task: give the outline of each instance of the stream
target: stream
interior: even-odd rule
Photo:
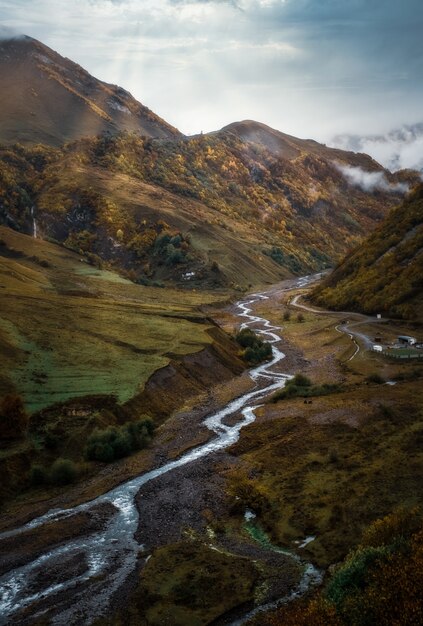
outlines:
[[[34,210],[34,206],[32,206],[31,209],[32,228],[33,234],[33,238],[37,239],[37,223],[35,217]]]
[[[179,458],[124,483],[90,501],[70,509],[52,510],[19,528],[0,534],[0,539],[15,536],[18,542],[19,533],[40,527],[46,523],[71,517],[101,504],[111,504],[117,510],[102,530],[91,535],[69,540],[43,554],[29,563],[8,572],[0,578],[0,624],[18,624],[24,609],[28,610],[24,620],[39,618],[54,605],[54,613],[50,623],[60,625],[76,625],[89,624],[102,615],[109,614],[112,601],[130,575],[134,572],[143,547],[134,539],[139,521],[139,513],[135,500],[141,486],[168,472],[231,446],[238,440],[241,428],[255,421],[255,412],[262,400],[272,392],[282,387],[291,375],[275,371],[275,367],[285,356],[276,345],[281,339],[277,332],[281,329],[273,325],[266,319],[253,315],[251,305],[269,297],[263,294],[252,294],[247,300],[237,303],[238,315],[242,321],[241,328],[248,326],[272,344],[273,355],[271,360],[252,369],[249,373],[256,384],[255,389],[230,402],[222,409],[205,418],[204,424],[214,435],[207,443],[192,449]],[[299,586],[286,598],[281,598],[281,603],[305,592],[310,585],[320,582],[320,574],[311,564],[301,562],[304,567],[303,578]],[[51,577],[45,576],[45,586],[41,591],[39,585],[40,573],[50,570],[54,571],[61,567],[60,575],[56,582],[51,582]],[[74,573],[65,565],[73,558],[85,564],[85,571]],[[297,281],[294,287],[303,287],[314,278],[305,277]],[[226,425],[225,418],[236,415],[238,419],[234,425]],[[299,563],[299,557],[293,553],[288,553]],[[33,581],[38,581],[35,590]]]

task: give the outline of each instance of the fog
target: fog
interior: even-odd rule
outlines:
[[[337,168],[344,176],[350,185],[358,187],[367,192],[379,190],[391,193],[399,193],[404,194],[409,191],[409,186],[405,183],[391,183],[388,181],[384,172],[370,172],[366,171],[360,167],[354,167],[336,163],[335,165]]]

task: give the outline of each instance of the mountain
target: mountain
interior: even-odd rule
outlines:
[[[278,281],[291,273],[307,273],[331,266],[373,229],[400,197],[390,186],[396,179],[368,157],[335,151],[334,156],[324,147],[301,153],[288,159],[276,156],[259,144],[247,142],[228,130],[208,135],[170,140],[151,139],[128,133],[86,138],[56,149],[40,146],[0,146],[0,222],[24,232],[33,232],[35,218],[38,236],[53,239],[98,263],[105,262],[126,271],[134,280],[173,283],[197,287],[238,286],[245,289],[252,285]],[[357,172],[368,171],[385,180],[385,185],[370,191],[349,181],[342,168]]]
[[[86,136],[91,136],[106,132],[113,133],[124,130],[136,132],[149,137],[171,138],[180,136],[179,132],[137,101],[125,89],[99,81],[78,65],[68,59],[61,56],[40,42],[28,36],[0,41],[0,82],[2,86],[2,94],[0,106],[0,142],[40,143],[55,146]]]
[[[379,227],[351,254],[334,271],[314,292],[313,299],[319,304],[341,310],[358,310],[370,313],[382,312],[393,316],[423,320],[423,185],[419,185],[401,205],[391,211]]]
[[[328,147],[312,139],[301,139],[276,130],[264,124],[251,120],[245,120],[227,125],[218,134],[222,135],[229,133],[235,135],[242,141],[259,146],[278,158],[293,160],[305,153],[327,158],[333,161],[337,160],[346,161],[351,165],[365,167],[369,170],[380,170],[381,165],[365,153],[355,154],[349,146],[342,149]]]
[[[367,155],[333,149],[312,140],[292,137],[255,121],[239,121],[211,134],[185,137],[132,98],[124,89],[98,81],[77,65],[29,37],[3,41],[0,45],[0,74],[5,95],[0,106],[0,222],[15,229],[59,242],[96,264],[109,264],[137,282],[200,287],[232,287],[246,289],[253,285],[273,283],[291,274],[307,273],[331,266],[371,231],[419,176],[411,171],[392,174]]]

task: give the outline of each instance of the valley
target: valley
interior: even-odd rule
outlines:
[[[91,500],[86,486],[70,488],[70,492],[37,507],[54,510],[24,525],[20,530],[3,533],[0,539],[16,565],[1,579],[6,592],[7,610],[13,611],[14,623],[41,623],[46,617],[54,623],[88,623],[123,624],[228,624],[255,618],[258,604],[275,609],[274,602],[321,581],[321,572],[343,559],[372,521],[391,513],[400,504],[412,507],[420,503],[416,488],[422,478],[421,454],[416,450],[421,402],[418,381],[423,373],[408,364],[389,363],[364,348],[349,361],[355,349],[348,335],[339,334],[337,328],[343,314],[305,311],[300,322],[294,300],[311,288],[303,281],[288,282],[223,309],[212,308],[220,327],[232,332],[244,321],[273,342],[273,359],[243,375],[237,384],[219,385],[212,401],[219,410],[208,412],[211,405],[176,415],[161,426],[150,450],[138,453],[131,463],[140,475]],[[306,403],[300,397],[269,402],[269,397],[299,370],[316,384],[337,383],[335,392],[316,396]],[[125,475],[120,466],[115,476],[98,478],[94,490]],[[66,553],[66,576],[58,568],[58,557]],[[173,445],[184,431],[185,453]],[[15,552],[25,537],[25,556]],[[122,606],[119,599],[123,591],[129,600]],[[13,561],[4,561],[2,570],[7,572]],[[413,453],[413,464],[410,468],[406,454]],[[199,570],[192,580],[192,562]],[[377,372],[382,381],[371,382]],[[83,504],[71,505],[76,496]],[[354,488],[347,488],[354,476]]]
[[[391,172],[370,156],[287,134],[250,118],[227,124],[218,130],[186,136],[120,87],[97,79],[79,65],[29,36],[0,36],[0,284],[0,624],[20,626],[419,626],[423,621],[423,600],[420,581],[423,564],[422,346],[423,190],[421,173],[410,169]],[[203,6],[204,11],[231,3],[174,3]]]

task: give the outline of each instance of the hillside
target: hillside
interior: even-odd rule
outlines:
[[[151,140],[126,133],[81,140],[61,148],[6,146],[0,149],[0,193],[2,200],[0,221],[26,233],[33,233],[33,214],[36,220],[38,237],[50,237],[82,254],[95,255],[94,261],[104,261],[128,272],[133,279],[144,281],[171,281],[176,284],[198,286],[238,286],[242,288],[277,281],[291,273],[308,273],[333,265],[382,219],[388,209],[398,202],[398,195],[385,190],[366,191],[349,183],[332,158],[309,151],[289,159],[276,157],[265,148],[245,141],[231,132],[171,141]],[[383,170],[367,156],[344,153],[344,163],[352,167],[366,166]]]
[[[230,287],[243,290],[266,283],[274,283],[292,274],[308,273],[332,266],[349,250],[355,247],[418,178],[416,172],[389,173],[367,155],[332,149],[314,141],[295,138],[255,121],[237,122],[211,134],[185,137],[119,88],[97,80],[80,67],[32,38],[24,37],[0,42],[0,78],[4,87],[0,111],[0,222],[20,231],[56,241],[86,257],[92,263],[118,269],[132,280],[146,284],[173,284],[198,288]]]
[[[228,294],[150,288],[134,284],[114,273],[92,267],[73,252],[51,243],[24,235],[0,226],[0,290],[2,306],[0,320],[0,473],[2,477],[0,488],[0,503],[29,486],[29,470],[32,462],[49,464],[62,455],[79,463],[83,461],[83,449],[93,429],[118,425],[147,415],[159,424],[170,416],[174,410],[215,385],[231,379],[246,366],[238,357],[239,346],[201,312],[201,306],[224,301]],[[20,433],[16,416],[11,430],[3,409],[7,398],[16,398],[20,398],[31,415],[29,433]]]
[[[314,291],[313,298],[316,303],[340,310],[358,310],[370,313],[382,312],[397,317],[423,320],[423,185],[419,185],[401,205],[391,211],[387,217],[372,235],[339,265],[333,273]]]
[[[137,101],[125,89],[99,81],[78,65],[58,54],[40,42],[29,37],[0,41],[0,81],[3,89],[0,106],[0,142],[40,143],[55,146],[86,136],[92,136],[105,132],[114,133],[120,130],[133,131],[149,137],[170,138],[180,136],[179,132]]]

